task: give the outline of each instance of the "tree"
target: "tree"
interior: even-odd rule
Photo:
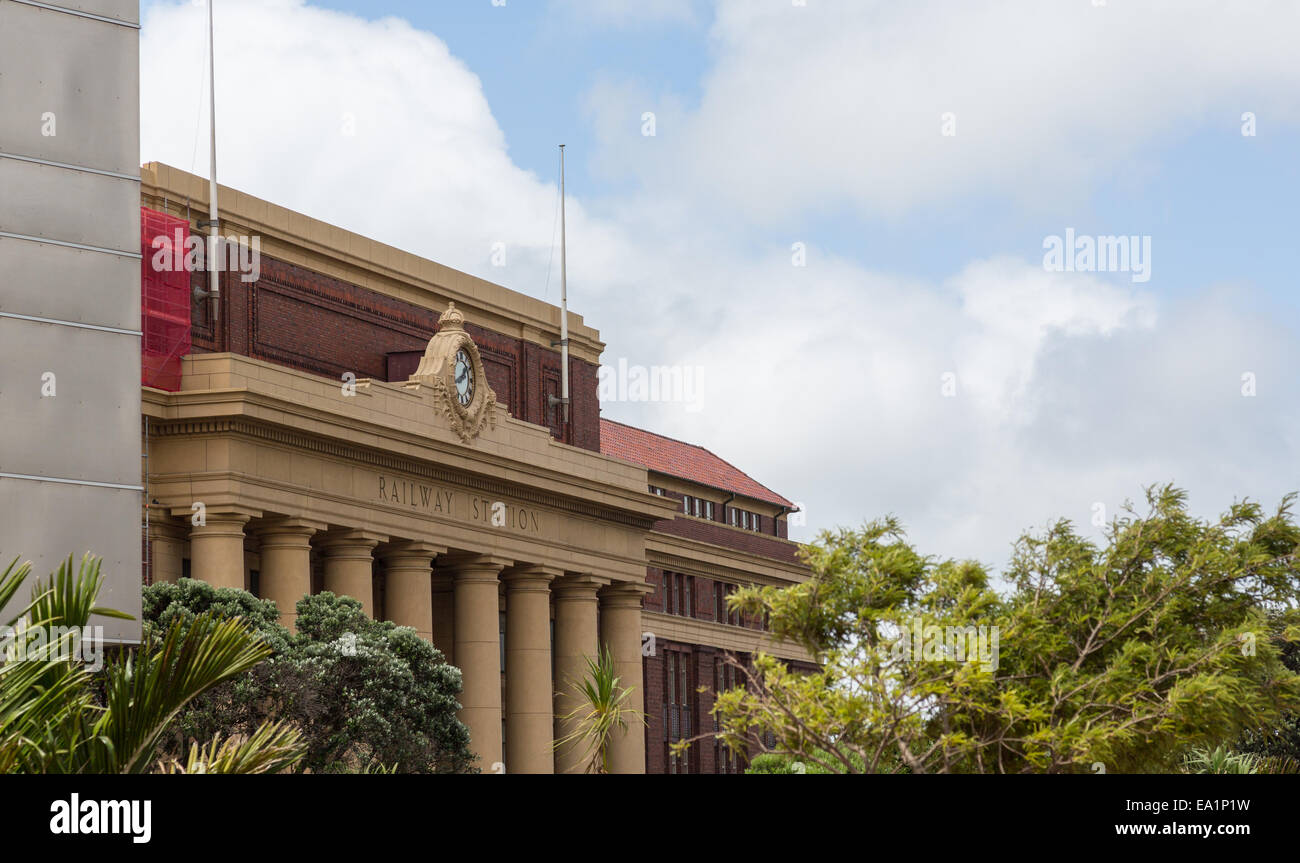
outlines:
[[[1300,765],[1300,712],[1288,711],[1275,721],[1248,728],[1237,743],[1236,749],[1241,752],[1257,755],[1274,762]],[[1292,671],[1300,673],[1300,642],[1279,640],[1278,644],[1283,664]],[[1280,621],[1274,624],[1274,630],[1283,629]]]
[[[553,749],[582,746],[586,773],[608,774],[610,770],[609,751],[615,735],[628,733],[628,725],[633,722],[646,723],[645,714],[630,704],[632,689],[621,685],[612,653],[607,646],[602,646],[596,658],[586,657],[587,673],[583,679],[570,683],[578,705],[562,718],[574,721],[574,730],[555,741]]]
[[[254,623],[273,655],[250,675],[234,681],[189,705],[167,747],[172,754],[182,752],[192,739],[204,739],[218,733],[246,734],[268,719],[286,720],[302,731],[307,752],[297,769],[315,772],[374,771],[436,773],[473,771],[468,730],[456,715],[463,677],[434,647],[409,628],[367,619],[358,600],[327,593],[304,597],[298,604],[297,633],[292,635],[279,624],[275,604],[241,591],[183,578],[175,584],[156,584],[145,589],[144,616],[149,627],[180,624],[216,610],[239,613]]]
[[[198,697],[257,666],[270,652],[243,620],[207,614],[197,616],[186,626],[170,625],[140,647],[110,660],[99,672],[95,655],[104,646],[85,639],[91,617],[130,618],[125,614],[95,604],[103,582],[98,558],[86,555],[75,576],[70,556],[47,583],[36,582],[30,603],[5,624],[6,661],[0,668],[0,773],[137,773],[170,768],[175,772],[254,773],[284,770],[303,756],[297,731],[275,723],[261,724],[249,739],[232,743],[214,739],[165,765],[159,763],[159,744],[181,710]],[[13,560],[0,577],[0,608],[7,607],[30,573],[30,564]]]
[[[769,614],[774,635],[803,644],[823,663],[818,672],[800,675],[764,653],[755,656],[747,687],[721,693],[713,709],[728,746],[754,744],[838,772],[962,772],[1177,771],[1188,748],[1231,741],[1246,728],[1268,725],[1300,704],[1300,676],[1282,664],[1279,646],[1297,641],[1297,530],[1288,495],[1271,516],[1251,501],[1236,503],[1214,523],[1189,516],[1183,491],[1167,486],[1147,489],[1147,514],[1139,516],[1131,505],[1108,527],[1105,544],[1092,544],[1064,520],[1016,542],[1002,593],[992,588],[988,573],[978,563],[926,558],[909,545],[892,517],[854,530],[827,531],[804,553],[813,573],[808,582],[787,588],[749,588],[731,601],[746,611]]]

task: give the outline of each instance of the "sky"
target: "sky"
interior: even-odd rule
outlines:
[[[602,415],[705,446],[804,508],[792,538],[895,514],[924,553],[1004,566],[1016,536],[1066,517],[1091,537],[1148,485],[1172,482],[1188,490],[1193,511],[1210,518],[1245,496],[1271,507],[1300,484],[1300,311],[1295,211],[1300,194],[1300,5],[1288,0],[910,0],[447,0],[215,0],[220,182],[550,302],[558,302],[558,143],[566,145],[569,304],[606,341],[605,366],[690,369],[701,386],[676,398],[641,402],[610,388]],[[142,3],[142,161],[158,160],[207,176],[206,7],[202,0]],[[1074,251],[1120,236],[1130,257],[1050,255],[1055,242]]]

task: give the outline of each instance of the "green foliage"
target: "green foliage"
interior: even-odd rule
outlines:
[[[756,756],[745,770],[745,774],[827,774],[835,772],[824,767],[819,762],[830,758],[829,753],[818,751],[818,761],[805,762],[793,755],[777,753],[766,753]],[[860,768],[864,767],[860,758],[855,761]]]
[[[1204,747],[1193,748],[1185,758],[1183,764],[1183,772],[1194,774],[1255,774],[1259,772],[1259,757],[1251,754],[1234,752],[1220,745],[1212,750]]]
[[[168,742],[168,754],[177,763],[192,739],[206,739],[220,733],[246,734],[270,719],[286,722],[302,732],[307,752],[297,769],[312,772],[469,772],[473,770],[468,731],[456,716],[462,683],[460,670],[446,663],[441,653],[411,629],[366,618],[359,601],[326,593],[302,598],[298,604],[297,633],[292,635],[279,624],[275,606],[246,592],[184,579],[175,584],[156,584],[145,589],[144,615],[149,627],[182,624],[212,610],[236,611],[255,624],[273,656],[255,670],[192,704],[181,716],[178,731]]]
[[[1188,746],[1216,745],[1250,728],[1269,727],[1300,704],[1300,677],[1282,663],[1281,649],[1298,638],[1296,554],[1300,533],[1291,517],[1291,495],[1270,515],[1252,502],[1236,503],[1215,522],[1190,517],[1183,492],[1168,486],[1147,490],[1148,511],[1140,517],[1131,506],[1109,526],[1104,545],[1080,537],[1066,520],[1018,540],[1000,593],[979,564],[925,557],[908,544],[897,521],[887,518],[855,531],[826,532],[805,552],[814,577],[790,588],[750,588],[730,600],[750,613],[768,612],[774,633],[808,647],[823,663],[816,674],[796,674],[768,655],[756,655],[751,686],[721,694],[714,709],[726,743],[739,748],[769,733],[777,739],[773,749],[836,772],[1085,772],[1099,761],[1110,772],[1174,770]],[[917,654],[910,635],[930,626],[997,634],[997,651],[989,656],[944,659],[942,652]]]
[[[99,607],[96,601],[103,582],[99,559],[86,555],[75,575],[70,556],[48,582],[36,582],[30,604],[7,623],[9,659],[0,669],[0,773],[139,773],[157,769],[158,746],[177,716],[189,703],[257,666],[270,652],[249,625],[237,617],[225,619],[206,612],[156,632],[139,650],[124,651],[98,671],[86,663],[80,634],[94,616],[130,618],[120,612]],[[303,755],[296,730],[258,727],[249,740],[240,742],[225,758],[213,759],[206,772],[234,774],[255,763],[262,772],[287,768]],[[0,607],[11,600],[30,573],[30,565],[13,561],[0,576]]]
[[[583,679],[572,683],[573,692],[579,702],[578,706],[562,718],[575,722],[574,730],[555,741],[553,748],[575,747],[582,746],[587,773],[609,774],[609,749],[615,735],[626,733],[630,722],[646,723],[646,715],[630,704],[632,689],[621,686],[621,679],[617,673],[614,658],[608,647],[602,646],[596,658],[586,657],[587,673]]]
[[[1285,765],[1300,765],[1300,712],[1292,710],[1286,712],[1275,721],[1248,728],[1237,742],[1235,748],[1239,751],[1264,757],[1269,765],[1278,765],[1278,772],[1295,772],[1285,769]],[[1300,641],[1285,641],[1278,639],[1277,644],[1283,664],[1292,671],[1300,673]],[[1274,621],[1273,630],[1282,630],[1281,621]]]

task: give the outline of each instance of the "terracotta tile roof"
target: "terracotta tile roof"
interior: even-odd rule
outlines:
[[[600,423],[601,453],[640,464],[653,471],[752,498],[779,506],[794,507],[793,503],[762,485],[729,463],[700,446],[683,442],[624,424],[601,418]]]

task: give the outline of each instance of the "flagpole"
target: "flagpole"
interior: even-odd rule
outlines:
[[[209,24],[210,134],[210,205],[208,225],[210,232],[208,255],[208,272],[209,292],[212,302],[212,319],[215,323],[219,319],[220,309],[220,285],[218,259],[220,244],[217,173],[216,120],[215,95],[215,64],[214,15],[213,8],[216,0],[207,0]]]
[[[562,391],[561,395],[564,423],[569,423],[570,396],[569,383],[569,338],[567,316],[567,275],[565,209],[565,185],[564,152],[565,145],[560,144],[561,175],[561,309]]]

